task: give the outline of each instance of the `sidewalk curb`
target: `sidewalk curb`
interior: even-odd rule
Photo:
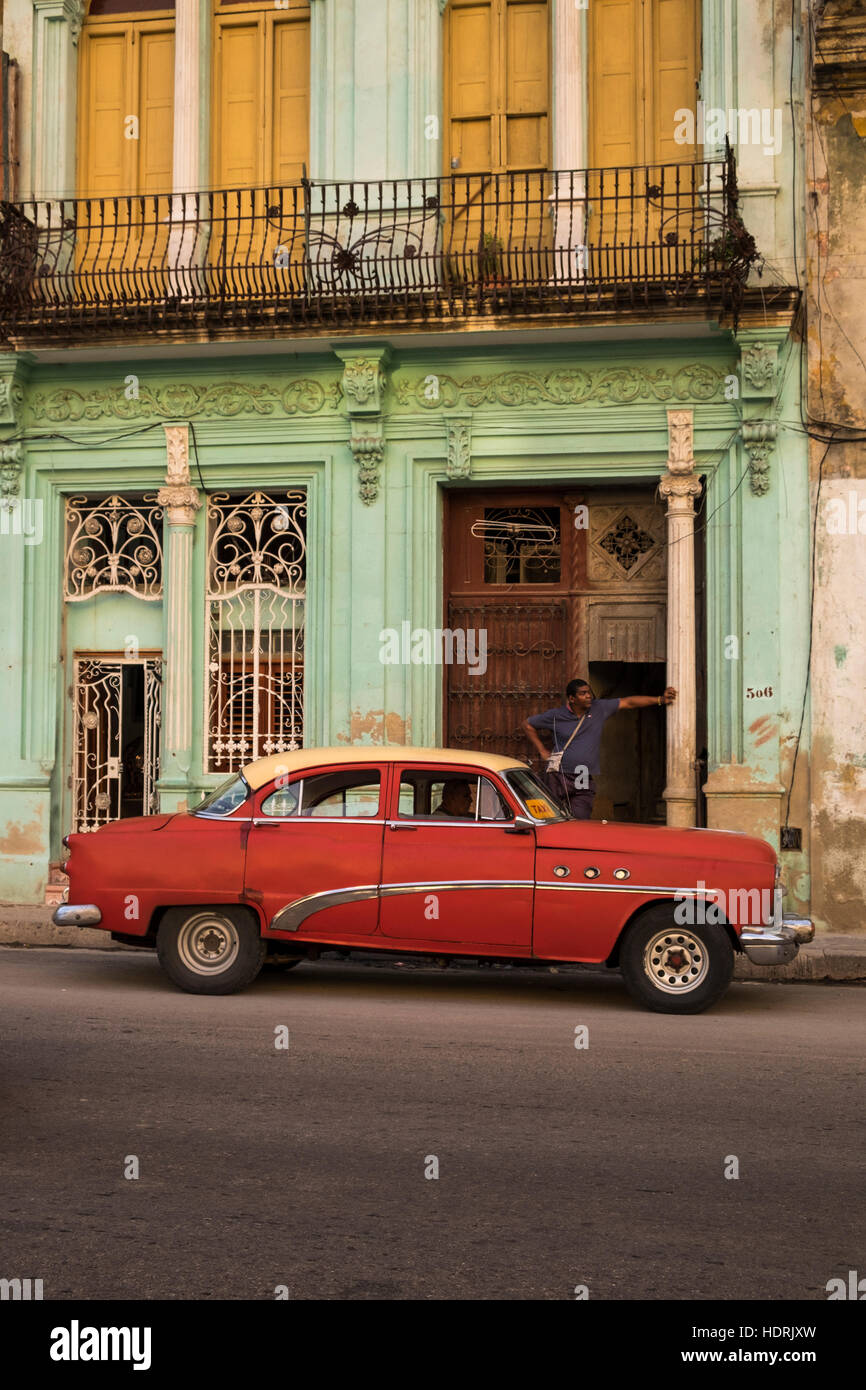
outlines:
[[[803,946],[794,961],[784,966],[756,966],[741,953],[736,957],[734,975],[736,980],[813,982],[830,981],[866,981],[866,931],[862,935],[820,934],[815,941]],[[139,949],[113,942],[107,932],[95,929],[56,926],[51,921],[52,907],[6,905],[0,904],[0,947],[35,949],[46,947],[72,949],[80,948],[114,951],[127,951]]]

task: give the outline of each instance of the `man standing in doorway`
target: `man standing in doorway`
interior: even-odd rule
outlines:
[[[524,731],[540,756],[547,759],[547,774],[550,787],[569,806],[574,819],[591,819],[595,790],[594,778],[599,775],[600,744],[604,725],[607,719],[621,710],[671,704],[676,698],[677,691],[670,686],[659,696],[636,696],[596,700],[587,681],[574,678],[566,687],[566,704],[530,717],[524,724]],[[554,747],[549,751],[542,742],[538,731],[549,732]]]

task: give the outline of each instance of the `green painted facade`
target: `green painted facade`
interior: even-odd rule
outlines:
[[[0,428],[6,494],[41,502],[42,540],[11,534],[0,536],[0,660],[4,674],[4,715],[0,729],[0,898],[39,903],[71,818],[71,668],[75,652],[120,650],[133,637],[141,649],[165,650],[170,592],[154,603],[128,595],[100,595],[75,605],[62,603],[63,498],[78,493],[155,493],[166,481],[165,423],[192,425],[191,484],[205,493],[305,487],[308,497],[304,738],[307,745],[381,741],[438,744],[443,730],[441,667],[382,665],[379,634],[384,627],[443,627],[443,493],[446,487],[651,482],[664,474],[669,444],[667,410],[693,410],[696,471],[707,482],[698,522],[706,527],[706,657],[709,778],[743,822],[778,843],[806,677],[809,618],[809,503],[807,449],[799,424],[800,348],[772,312],[733,331],[705,321],[663,322],[647,310],[606,328],[526,329],[503,340],[507,319],[470,333],[386,335],[380,328],[326,341],[231,342],[161,351],[141,341],[90,352],[3,353]],[[439,172],[439,150],[425,135],[424,119],[441,113],[441,9],[435,0],[312,0],[312,178],[424,177]],[[787,93],[786,55],[769,0],[704,0],[704,98],[708,105],[781,106]],[[793,136],[774,159],[745,149],[740,158],[743,216],[780,283],[793,283],[792,229],[802,207],[793,188]],[[206,514],[196,513],[188,602],[192,625],[192,743],[189,761],[163,759],[160,804],[168,810],[222,778],[204,773]],[[48,85],[74,66],[73,6],[41,7],[34,32],[45,58],[26,88],[35,111]],[[40,128],[22,164],[22,179],[39,193],[74,187],[68,141],[50,149]],[[346,391],[346,358],[355,353],[381,363],[380,410],[365,411]],[[385,438],[381,463],[361,473],[349,437],[373,415]],[[809,910],[808,839],[801,853],[787,856],[788,911]],[[10,0],[12,28],[29,63],[23,0]],[[554,148],[563,141],[559,104],[568,77],[560,68],[554,80]],[[804,825],[809,782],[797,780],[790,822]],[[470,473],[456,456],[454,426],[471,433]],[[754,811],[756,798],[776,807],[772,817]],[[799,753],[808,751],[808,708]]]

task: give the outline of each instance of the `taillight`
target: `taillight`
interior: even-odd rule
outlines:
[[[62,873],[68,876],[69,859],[61,864],[60,868]]]
[[[70,848],[69,839],[70,839],[69,835],[65,835],[62,839],[62,844],[64,848],[68,850]]]

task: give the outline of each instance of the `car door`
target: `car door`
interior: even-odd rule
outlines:
[[[514,834],[517,807],[498,778],[471,766],[416,763],[395,769],[392,785],[390,813],[384,831],[380,918],[381,935],[415,943],[504,948],[516,954],[530,954],[531,944],[535,846],[534,830]],[[460,783],[470,785],[469,800],[462,803],[445,790]]]
[[[282,777],[258,793],[248,842],[245,872],[245,895],[264,909],[268,934],[289,934],[294,938],[340,941],[371,935],[378,926],[378,896],[384,823],[382,812],[387,783],[385,766],[357,763],[302,771],[291,777]]]

